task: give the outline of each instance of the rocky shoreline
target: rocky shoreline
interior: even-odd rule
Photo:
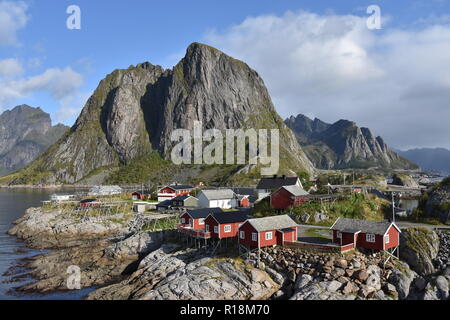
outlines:
[[[24,264],[36,281],[19,288],[18,291],[39,292],[66,291],[69,266],[78,266],[81,272],[80,285],[81,289],[92,287],[98,288],[85,298],[92,300],[200,300],[205,299],[250,300],[279,299],[288,300],[344,300],[367,299],[385,300],[408,299],[430,299],[439,300],[448,299],[450,273],[446,265],[449,255],[449,233],[429,235],[440,239],[440,245],[424,246],[414,258],[434,265],[433,269],[421,268],[393,259],[386,264],[381,254],[354,252],[343,255],[303,251],[280,247],[267,249],[262,252],[260,266],[256,267],[256,255],[239,259],[231,247],[213,255],[208,248],[197,249],[187,248],[174,230],[154,232],[145,231],[145,227],[153,219],[151,215],[139,215],[121,214],[112,216],[81,217],[69,214],[63,210],[30,208],[24,216],[15,222],[9,233],[25,241],[28,247],[53,250],[49,253],[34,257]],[[416,231],[409,230],[403,233],[414,237]],[[431,271],[424,275],[421,269]]]

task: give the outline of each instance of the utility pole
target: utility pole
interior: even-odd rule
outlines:
[[[394,195],[394,191],[392,191],[392,204],[393,218],[393,222],[395,222],[395,202]]]

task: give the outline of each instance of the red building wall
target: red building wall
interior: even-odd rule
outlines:
[[[239,243],[245,246],[252,247],[256,247],[258,246],[258,242],[252,240],[252,233],[256,233],[255,229],[252,227],[250,223],[247,222],[243,224],[239,230],[240,231],[244,231],[245,233],[245,238],[243,239],[242,240],[239,233],[238,235],[239,239]]]
[[[209,232],[211,232],[211,236],[214,238],[218,238],[222,239],[227,238],[234,238],[238,236],[239,229],[240,225],[244,223],[245,222],[240,222],[223,224],[219,224],[215,219],[210,216],[205,220],[205,222],[209,227]],[[225,226],[227,226],[230,225],[231,227],[231,232],[227,233],[225,231]],[[214,229],[215,225],[216,226],[220,227],[218,231],[221,233],[216,233],[215,234]]]
[[[387,234],[389,234],[390,238],[390,243],[385,245],[385,250],[387,250],[393,248],[394,248],[400,245],[400,234],[398,230],[393,226],[390,226],[392,227],[388,230]]]
[[[201,219],[193,219],[189,216],[190,215],[186,213],[182,215],[180,219],[180,224],[182,219],[184,218],[186,222],[184,224],[182,223],[183,226],[187,227],[190,225],[189,221],[192,220],[193,224],[193,229],[198,230],[203,230],[205,229],[205,225],[201,225],[200,222]]]
[[[245,208],[250,207],[250,200],[247,198],[245,198],[241,200],[239,206]]]
[[[271,195],[271,204],[272,208],[279,210],[284,210],[288,209],[292,207],[299,206],[303,205],[306,201],[306,199],[302,197],[294,197],[291,193],[286,190],[282,188],[278,190]]]

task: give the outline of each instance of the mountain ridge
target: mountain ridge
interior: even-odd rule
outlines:
[[[16,175],[3,179],[6,183],[20,184],[77,183],[101,168],[116,167],[125,168],[133,162],[156,152],[161,156],[161,161],[167,160],[174,142],[169,140],[174,129],[192,129],[194,121],[201,121],[205,130],[213,128],[221,130],[236,128],[280,129],[280,156],[283,170],[312,172],[314,167],[299,146],[294,134],[285,124],[282,119],[276,112],[265,84],[256,72],[243,62],[235,59],[216,49],[200,43],[193,43],[188,47],[185,57],[172,69],[167,70],[147,62],[124,69],[115,70],[104,78],[87,102],[75,124],[63,137],[38,159]],[[244,168],[236,166],[236,172]]]
[[[28,105],[20,105],[4,112],[0,116],[0,175],[11,173],[24,167],[42,153],[62,135],[69,128],[61,124],[53,125],[49,114],[44,112],[40,107],[34,108]]]
[[[299,143],[307,155],[318,168],[325,169],[345,169],[352,168],[365,169],[373,167],[377,167],[391,169],[416,169],[419,167],[410,161],[403,158],[390,149],[380,136],[375,137],[369,128],[359,127],[355,122],[343,119],[331,124],[324,122],[317,118],[313,120],[304,115],[300,115],[287,118],[285,122],[295,133]]]

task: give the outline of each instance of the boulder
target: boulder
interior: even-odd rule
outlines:
[[[412,281],[413,281],[416,276],[416,274],[414,271],[410,270],[408,265],[404,263],[400,263],[400,267],[393,269],[393,273],[389,279],[389,282],[393,284],[396,288],[399,295],[399,299],[403,300],[407,298],[409,294]]]
[[[347,295],[352,294],[358,292],[359,288],[354,284],[350,281],[349,280],[342,290],[343,294]]]
[[[328,220],[329,218],[329,216],[322,212],[318,213],[317,212],[314,216],[314,222],[317,223]]]
[[[357,271],[353,274],[353,276],[354,278],[362,282],[366,281],[369,276],[369,274],[364,270],[359,270]]]
[[[449,297],[449,283],[447,279],[443,276],[438,276],[436,279],[436,286],[438,290],[439,295],[443,298],[441,299],[447,300]]]
[[[426,276],[434,273],[435,269],[433,261],[437,256],[439,251],[439,236],[433,231],[423,228],[408,228],[410,229],[403,230],[401,234],[400,245],[400,255],[401,259],[408,263],[411,268],[422,276]]]
[[[328,292],[334,293],[336,292],[343,286],[341,282],[334,280],[333,281],[325,282],[321,282],[320,285],[322,288]]]
[[[301,221],[304,223],[308,223],[308,222],[310,219],[310,215],[306,213],[305,214],[301,216]]]

